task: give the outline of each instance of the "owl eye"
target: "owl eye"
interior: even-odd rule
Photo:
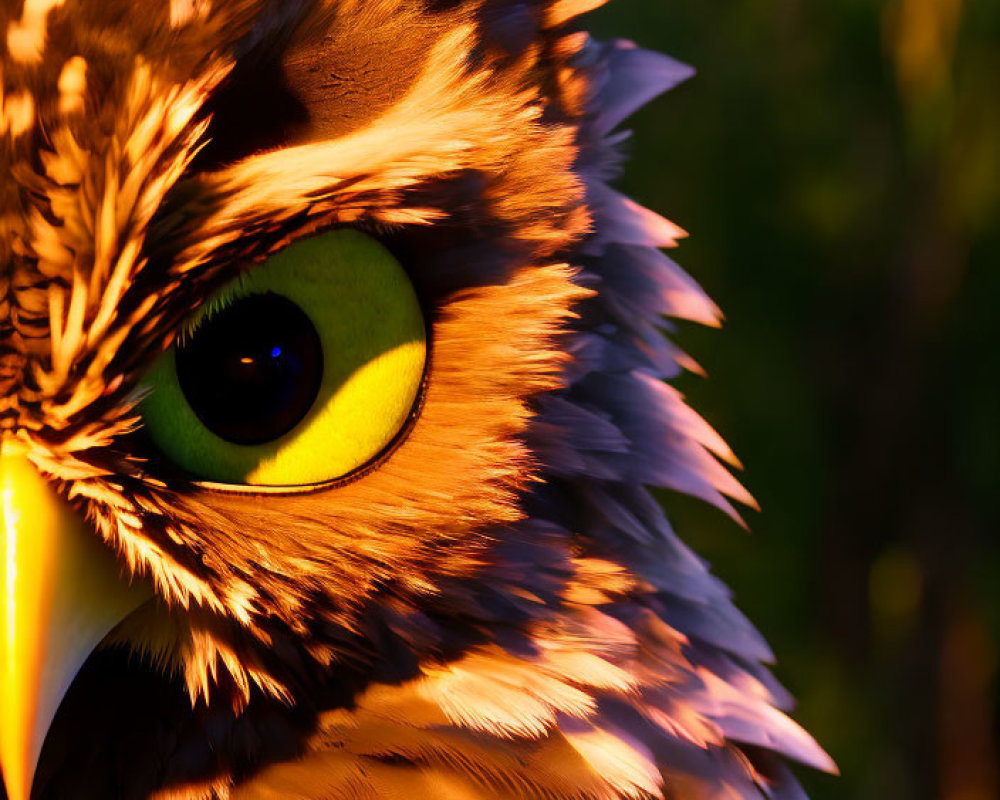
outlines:
[[[426,333],[417,296],[403,268],[381,244],[356,230],[340,230],[294,243],[208,300],[179,334],[173,346],[156,361],[143,383],[148,392],[140,407],[144,425],[154,443],[168,459],[197,478],[208,482],[260,486],[299,486],[334,481],[365,466],[391,445],[412,415],[422,382],[426,357]]]

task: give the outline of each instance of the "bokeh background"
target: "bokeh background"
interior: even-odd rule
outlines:
[[[617,0],[591,16],[590,26],[600,38],[625,37],[693,64],[699,76],[634,117],[626,190],[693,233],[674,255],[720,304],[728,318],[722,332],[681,325],[675,339],[703,366],[711,379],[686,374],[678,386],[733,446],[746,465],[745,480],[764,510],[748,516],[749,536],[715,511],[676,495],[662,498],[678,529],[734,589],[738,603],[770,640],[778,656],[777,674],[800,700],[797,715],[839,762],[841,779],[798,770],[814,800],[994,800],[1000,797],[997,676],[1000,651],[1000,102],[1000,1],[988,0]]]

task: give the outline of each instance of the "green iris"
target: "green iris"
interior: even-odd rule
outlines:
[[[144,382],[149,391],[140,408],[149,435],[168,458],[201,480],[234,484],[288,486],[318,483],[342,477],[370,461],[389,445],[411,414],[422,382],[426,353],[425,325],[413,287],[402,267],[382,245],[356,230],[339,230],[292,244],[221,291],[203,306],[172,347],[157,360]]]

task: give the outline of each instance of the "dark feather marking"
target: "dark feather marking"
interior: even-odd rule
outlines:
[[[292,708],[262,697],[255,698],[250,713],[238,716],[224,706],[208,709],[203,704],[192,708],[183,683],[144,666],[137,657],[119,648],[97,651],[85,664],[60,707],[43,749],[32,796],[36,800],[64,800],[81,797],[121,800],[144,800],[154,791],[165,786],[202,783],[230,775],[248,775],[266,760],[294,758],[301,750],[304,738],[315,724],[315,712],[305,703]]]

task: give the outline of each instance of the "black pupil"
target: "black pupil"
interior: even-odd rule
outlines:
[[[176,350],[176,368],[180,386],[196,415],[211,431],[226,441],[243,445],[258,444],[271,441],[292,430],[308,413],[319,392],[323,371],[323,356],[320,338],[308,316],[293,301],[269,291],[240,298],[209,317]]]

